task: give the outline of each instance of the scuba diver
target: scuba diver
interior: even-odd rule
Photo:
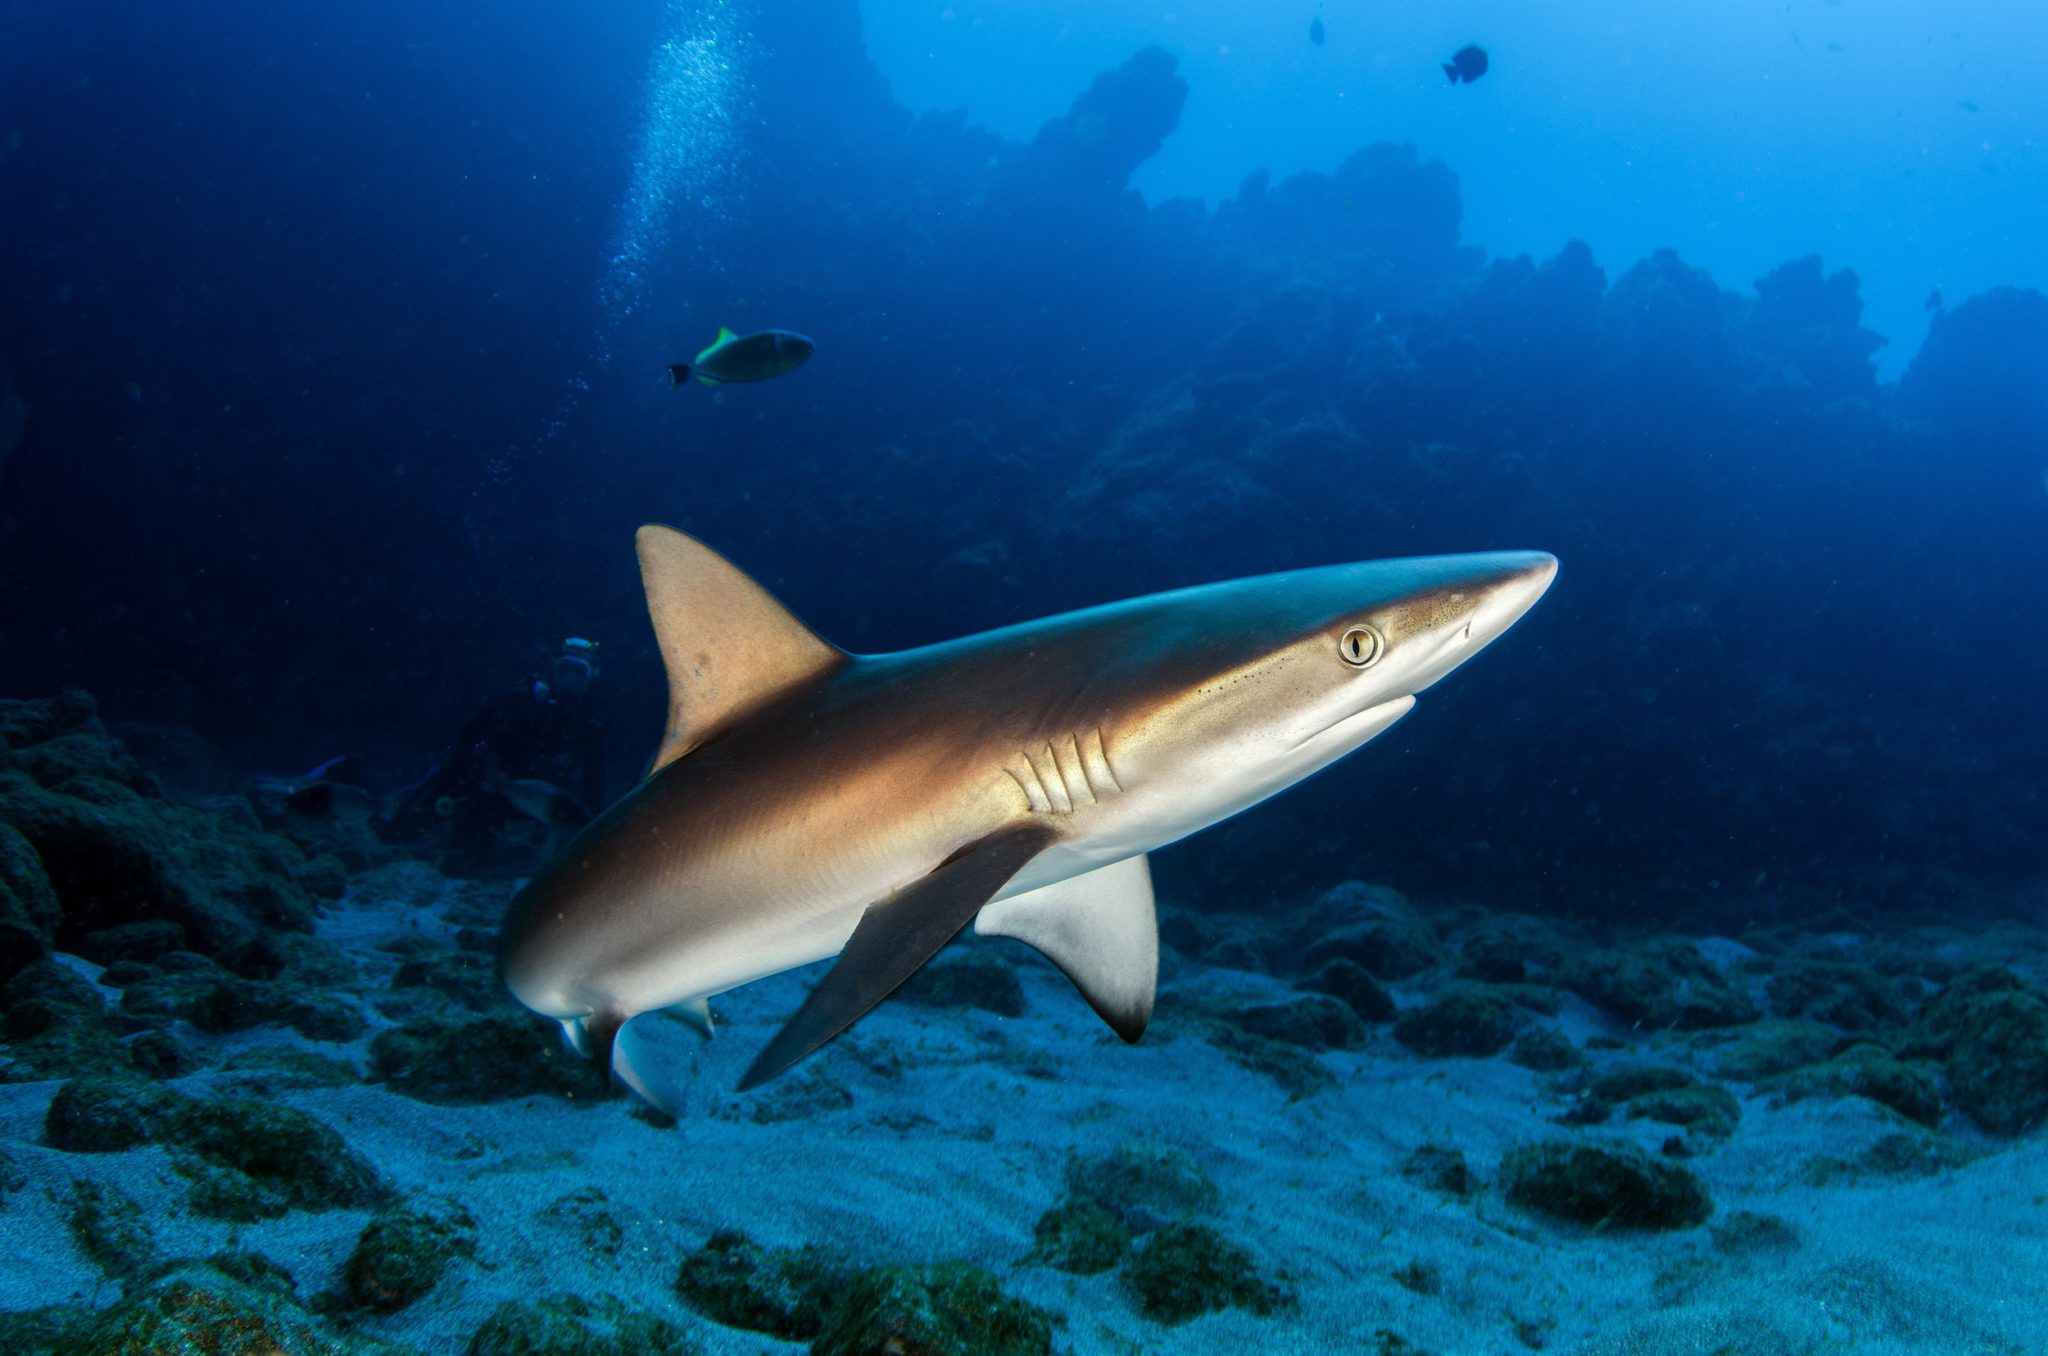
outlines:
[[[385,841],[418,842],[445,827],[451,867],[459,873],[496,869],[523,870],[560,835],[579,829],[604,802],[603,729],[590,691],[599,672],[593,660],[595,642],[570,636],[544,675],[490,697],[456,734],[453,753],[400,793],[377,827]]]

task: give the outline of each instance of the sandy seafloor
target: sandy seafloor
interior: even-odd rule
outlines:
[[[803,1070],[750,1096],[730,1092],[741,1069],[803,994],[808,974],[784,975],[720,998],[711,1042],[672,1024],[663,1041],[687,1066],[688,1107],[675,1127],[651,1125],[621,1099],[586,1106],[546,1096],[472,1106],[426,1105],[373,1084],[327,1089],[210,1071],[177,1082],[187,1092],[255,1091],[325,1119],[399,1188],[452,1196],[476,1218],[479,1249],[416,1305],[357,1327],[426,1352],[457,1351],[501,1300],[563,1291],[615,1295],[684,1324],[708,1353],[802,1350],[692,1314],[673,1290],[679,1260],[716,1228],[739,1227],[764,1244],[820,1243],[867,1262],[970,1260],[1059,1317],[1054,1348],[1076,1352],[1417,1351],[1442,1352],[2048,1352],[2048,1137],[1991,1140],[1952,1122],[1943,1132],[1975,1160],[1918,1177],[1853,1175],[1814,1186],[1816,1160],[1847,1159],[1900,1128],[1898,1116],[1860,1098],[1746,1096],[1733,1138],[1688,1160],[1713,1195],[1716,1224],[1744,1210],[1783,1218],[1797,1242],[1781,1249],[1744,1250],[1706,1226],[1656,1233],[1562,1227],[1514,1209],[1486,1184],[1511,1146],[1567,1132],[1550,1123],[1570,1102],[1548,1078],[1502,1059],[1421,1059],[1376,1026],[1364,1049],[1317,1054],[1336,1085],[1298,1099],[1200,1037],[1192,1013],[1288,997],[1284,982],[1166,955],[1155,1027],[1136,1048],[1109,1034],[1058,972],[1014,944],[967,941],[1010,958],[1023,972],[1025,1016],[888,1003]],[[1211,1220],[1295,1298],[1269,1317],[1229,1308],[1170,1328],[1145,1319],[1116,1273],[1074,1277],[1030,1260],[1034,1221],[1061,1195],[1068,1162],[1136,1141],[1179,1147],[1204,1168],[1222,1193]],[[251,1247],[287,1267],[303,1294],[331,1288],[369,1212],[340,1210],[235,1226],[188,1213],[185,1184],[160,1148],[72,1155],[41,1145],[43,1117],[57,1082],[0,1085],[0,1136],[23,1182],[9,1197],[0,1308],[113,1300],[118,1292],[73,1245],[62,1202],[76,1177],[114,1183],[144,1206],[167,1256]],[[319,932],[355,957],[373,987],[398,963],[381,942],[451,930],[438,904],[378,895],[371,875],[328,911]],[[1572,1038],[1613,1037],[1595,1065],[1697,1060],[1694,1037],[1636,1030],[1569,996],[1556,1023]],[[550,1202],[591,1186],[602,1190],[625,1238],[617,1257],[593,1251],[543,1213]],[[1463,1200],[1405,1180],[1400,1165],[1425,1141],[1460,1148],[1482,1186]],[[216,1059],[242,1047],[284,1043],[364,1062],[366,1046],[307,1043],[280,1026],[217,1038],[181,1033]],[[1596,1133],[1656,1150],[1671,1127],[1617,1119]],[[805,1110],[803,1088],[843,1084],[852,1104]],[[1393,1276],[1415,1262],[1438,1271],[1438,1293],[1418,1293]],[[767,1098],[786,1119],[755,1118]]]

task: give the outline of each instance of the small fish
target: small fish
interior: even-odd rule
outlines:
[[[486,789],[503,798],[522,813],[549,829],[573,831],[588,823],[592,815],[575,796],[555,784],[539,778],[508,779],[494,769],[486,782]]]
[[[1942,310],[1945,304],[1941,289],[1937,286],[1931,291],[1924,304],[1926,310],[1932,312]]]
[[[1325,40],[1325,28],[1319,16],[1312,19],[1309,29],[1309,38],[1312,44],[1319,47],[1323,45]]]
[[[1969,100],[1960,100],[1957,105],[1962,109],[1972,113],[1976,113],[1980,112],[1980,107],[1976,102]]]
[[[816,347],[810,338],[786,330],[767,330],[741,337],[722,327],[713,343],[697,354],[693,362],[669,364],[667,370],[675,387],[693,378],[704,385],[762,381],[788,373],[808,359]]]
[[[1456,84],[1462,81],[1469,84],[1485,74],[1489,67],[1489,59],[1484,49],[1475,44],[1466,46],[1458,51],[1449,62],[1442,63],[1442,68],[1451,83]]]

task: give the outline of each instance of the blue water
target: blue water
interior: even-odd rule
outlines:
[[[0,15],[0,370],[23,413],[0,467],[0,696],[89,689],[114,728],[179,729],[208,751],[206,790],[347,755],[372,796],[388,796],[437,762],[477,703],[544,670],[564,635],[596,640],[609,795],[627,791],[659,736],[664,689],[630,548],[639,522],[669,521],[727,553],[833,643],[887,651],[1187,583],[1371,557],[1535,547],[1564,562],[1543,606],[1395,731],[1322,778],[1155,861],[1163,909],[1294,915],[1338,881],[1382,882],[1433,908],[1476,907],[1635,933],[1869,932],[2006,917],[2035,928],[2048,868],[2048,222],[2048,16],[2021,0],[1952,7],[1810,3],[1369,6],[1362,0],[890,4],[832,0],[642,0],[601,6],[210,3],[119,8],[19,0]],[[672,389],[666,373],[724,327],[796,329],[818,343],[806,367],[761,385]],[[1469,41],[1491,53],[1485,78],[1453,86],[1438,66]]]

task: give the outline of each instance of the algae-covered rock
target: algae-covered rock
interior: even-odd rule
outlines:
[[[463,1008],[476,1012],[486,1012],[507,1006],[510,1000],[493,956],[482,952],[445,948],[437,948],[405,960],[391,978],[391,989],[419,988],[432,990]]]
[[[1906,1022],[1915,1003],[1914,985],[1908,980],[1882,974],[1865,965],[1834,961],[1795,960],[1780,968],[1768,981],[1766,991],[1773,1009],[1786,1018],[1804,1018],[1858,1034],[1871,1035],[1896,1030]]]
[[[1508,1049],[1507,1058],[1512,1064],[1540,1073],[1565,1073],[1584,1067],[1588,1061],[1586,1056],[1565,1034],[1554,1027],[1539,1024],[1519,1035]]]
[[[1737,1210],[1711,1228],[1710,1235],[1717,1250],[1734,1257],[1763,1257],[1788,1255],[1803,1246],[1798,1229],[1779,1215]]]
[[[422,1101],[448,1105],[484,1103],[534,1095],[548,1095],[592,1104],[611,1095],[605,1079],[590,1062],[565,1049],[557,1034],[524,1014],[506,1012],[454,1018],[426,1017],[378,1034],[371,1046],[372,1074],[396,1091]]]
[[[2002,968],[1983,968],[1958,977],[1925,1005],[1914,1035],[1901,1054],[1932,1056],[1946,1066],[1949,1099],[1987,1131],[2014,1136],[2040,1126],[2048,1116],[2048,996]]]
[[[817,1337],[835,1300],[845,1288],[851,1272],[815,1248],[771,1249],[760,1247],[739,1230],[716,1230],[705,1243],[684,1259],[675,1284],[679,1294],[691,1308],[715,1322],[794,1342]]]
[[[1943,1101],[1934,1075],[1924,1068],[1900,1060],[1881,1047],[1866,1044],[1852,1046],[1824,1063],[1805,1066],[1769,1085],[1789,1102],[1816,1096],[1858,1096],[1885,1106],[1921,1126],[1937,1126],[1943,1114]]]
[[[122,1282],[141,1275],[154,1262],[156,1251],[153,1235],[142,1209],[119,1189],[84,1179],[74,1180],[67,1216],[68,1229],[80,1249],[108,1278]]]
[[[1115,1268],[1128,1252],[1132,1237],[1130,1229],[1100,1203],[1088,1197],[1069,1194],[1040,1216],[1034,1227],[1034,1245],[1030,1257],[1058,1270],[1079,1275],[1095,1275]]]
[[[138,1145],[154,1139],[175,1116],[187,1100],[179,1094],[133,1077],[85,1077],[68,1082],[57,1091],[45,1113],[45,1141],[53,1147],[73,1152],[114,1152]]]
[[[1145,1231],[1182,1218],[1209,1213],[1219,1207],[1222,1195],[1209,1175],[1190,1154],[1174,1146],[1147,1141],[1131,1141],[1109,1153],[1074,1159],[1066,1166],[1065,1179],[1069,1194],[1095,1201],[1134,1231]]]
[[[1711,1216],[1712,1204],[1696,1174],[1681,1164],[1654,1158],[1629,1145],[1554,1140],[1513,1150],[1502,1162],[1499,1181],[1506,1198],[1514,1205],[1557,1220],[1602,1228],[1666,1230],[1697,1226]]]
[[[1310,993],[1287,1001],[1250,1007],[1238,1014],[1238,1022],[1247,1033],[1317,1051],[1333,1049],[1350,1050],[1364,1045],[1367,1034],[1365,1024],[1351,1004],[1323,993]]]
[[[1121,1279],[1147,1317],[1170,1326],[1228,1307],[1243,1308],[1265,1316],[1286,1301],[1283,1291],[1264,1280],[1251,1256],[1210,1227],[1195,1223],[1178,1223],[1159,1230],[1125,1265]]]
[[[1403,1012],[1393,1025],[1394,1038],[1416,1053],[1431,1057],[1483,1057],[1497,1054],[1506,1049],[1522,1026],[1523,1018],[1510,998],[1490,986],[1461,982],[1452,984],[1425,1003]]]
[[[589,1300],[569,1293],[533,1301],[508,1301],[498,1306],[475,1334],[467,1349],[468,1356],[694,1356],[696,1348],[681,1328],[666,1319],[606,1295]]]
[[[188,1102],[167,1122],[163,1139],[217,1166],[238,1171],[286,1201],[293,1208],[316,1210],[365,1207],[376,1203],[387,1191],[371,1164],[348,1147],[335,1131],[308,1113],[271,1103],[231,1098]]]
[[[459,1204],[445,1199],[418,1198],[387,1205],[376,1213],[362,1231],[344,1267],[344,1283],[351,1300],[365,1308],[389,1313],[407,1306],[434,1289],[454,1256],[474,1256],[476,1237],[475,1221]]]
[[[184,1264],[162,1275],[111,1308],[81,1319],[65,1319],[62,1335],[47,1350],[51,1356],[342,1356],[365,1349],[354,1342],[345,1342],[297,1304],[287,1286],[259,1280],[253,1283],[210,1264]]]
[[[1004,1293],[992,1275],[970,1265],[956,1262],[930,1266],[897,1266],[869,1269],[855,1278],[810,1349],[814,1356],[1013,1356],[1050,1356],[1052,1323],[1044,1311]]]
[[[1353,908],[1367,912],[1359,921],[1341,922],[1308,943],[1303,959],[1306,968],[1312,971],[1337,958],[1348,959],[1383,981],[1402,981],[1443,962],[1446,956],[1441,942],[1431,928],[1404,905],[1390,903],[1362,887],[1341,886],[1326,894],[1313,908],[1317,916],[1342,917]]]
[[[1564,986],[1623,1018],[1655,1028],[1704,1029],[1744,1024],[1755,1020],[1758,1012],[1749,996],[1733,984],[1691,942],[1681,938],[1662,938],[1630,947],[1595,952],[1575,959],[1562,966],[1561,977]]]
[[[0,989],[0,1031],[7,1041],[5,1079],[9,1081],[39,1081],[53,1078],[125,1072],[131,1064],[116,1032],[108,1025],[106,1007],[97,987],[68,965],[47,956],[22,966]]]
[[[0,981],[6,980],[23,966],[47,954],[54,944],[61,917],[59,903],[39,857],[30,841],[9,824],[0,821]]]
[[[1027,1008],[1016,966],[992,949],[975,949],[929,963],[898,991],[901,1000],[916,1006],[943,1008],[975,1008],[1007,1017],[1021,1017]]]
[[[1825,1059],[1840,1042],[1840,1036],[1828,1026],[1802,1018],[1762,1021],[1746,1028],[1713,1052],[1713,1068],[1720,1076],[1746,1082],[1758,1082]]]
[[[365,1029],[364,1019],[353,999],[337,991],[306,988],[296,983],[251,979],[212,966],[153,974],[125,987],[119,1009],[124,1018],[149,1022],[185,1021],[208,1034],[224,1034],[267,1025],[286,1025],[312,1040],[342,1042],[357,1039]]]
[[[1574,1116],[1578,1123],[1594,1123],[1601,1118],[1591,1108],[1620,1106],[1629,1119],[1644,1119],[1684,1127],[1716,1141],[1731,1137],[1740,1119],[1740,1104],[1726,1089],[1702,1082],[1685,1070],[1659,1065],[1632,1065],[1614,1069],[1594,1080],[1588,1090],[1587,1101]]]
[[[1397,1006],[1392,996],[1363,966],[1348,958],[1338,957],[1329,960],[1298,986],[1304,989],[1329,995],[1348,1004],[1361,1020],[1371,1023],[1391,1021],[1397,1013]]]

